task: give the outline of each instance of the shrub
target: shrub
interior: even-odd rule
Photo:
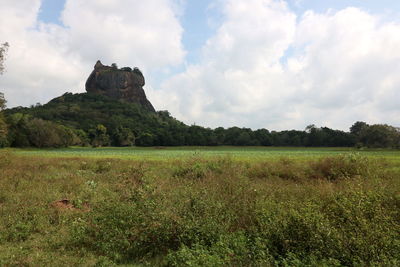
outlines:
[[[260,236],[268,245],[269,250],[276,260],[282,263],[290,263],[296,266],[318,266],[318,263],[331,263],[332,265],[363,266],[386,261],[398,260],[397,252],[400,248],[400,244],[395,236],[399,231],[399,224],[394,222],[397,215],[393,214],[389,215],[382,207],[382,202],[386,197],[376,192],[364,191],[359,188],[352,188],[351,192],[346,192],[335,195],[325,200],[318,199],[299,204],[292,203],[291,207],[286,204],[276,203],[270,203],[268,208],[258,214],[258,232]]]
[[[209,246],[201,245],[197,243],[190,247],[183,245],[179,250],[170,252],[166,257],[167,266],[270,266],[274,261],[263,241],[248,235],[244,232],[238,232],[234,233],[226,233],[220,236],[218,240]]]
[[[223,157],[215,159],[209,160],[205,160],[195,156],[176,165],[173,169],[173,176],[178,178],[199,179],[204,178],[211,175],[218,175],[223,173],[227,168],[232,167],[232,160],[229,158]]]
[[[102,203],[95,208],[93,214],[75,223],[72,233],[72,244],[85,247],[96,252],[106,256],[119,263],[130,262],[134,260],[140,261],[154,257],[166,251],[170,248],[177,247],[177,239],[175,235],[174,222],[168,217],[164,216],[159,210],[151,194],[146,187],[141,187],[133,193],[131,201]]]
[[[374,168],[374,166],[377,167],[375,163],[370,159],[357,153],[352,153],[333,157],[326,157],[319,160],[315,162],[310,162],[310,176],[314,178],[325,179],[331,181],[335,181],[339,179],[346,178],[351,178],[357,176],[369,177]]]

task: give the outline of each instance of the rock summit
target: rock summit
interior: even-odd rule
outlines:
[[[141,71],[137,68],[132,69],[128,67],[125,67],[120,69],[114,64],[111,66],[102,65],[101,61],[97,61],[92,72],[88,78],[85,86],[88,93],[102,94],[125,102],[135,103],[139,104],[149,111],[156,112],[153,106],[147,98],[143,88],[145,81],[144,77]]]

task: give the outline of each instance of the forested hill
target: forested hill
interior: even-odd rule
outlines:
[[[100,124],[108,128],[107,133],[111,135],[117,131],[124,129],[129,129],[137,137],[142,134],[146,133],[157,132],[161,128],[165,128],[170,131],[174,131],[175,128],[184,127],[185,125],[169,116],[166,112],[150,112],[138,104],[134,103],[124,102],[106,96],[95,94],[85,93],[77,94],[67,93],[52,100],[45,105],[32,107],[26,110],[30,114],[35,117],[55,122],[72,128],[84,130],[89,133],[92,129],[96,129]]]
[[[13,146],[27,146],[31,145],[40,147],[55,146],[51,144],[41,144],[31,141],[42,137],[33,138],[29,136],[37,132],[45,136],[55,137],[57,130],[66,130],[73,140],[72,145],[89,144],[97,146],[115,145],[113,146],[145,145],[176,145],[181,144],[182,140],[175,140],[170,136],[188,127],[182,123],[169,116],[168,112],[161,111],[157,112],[150,112],[138,104],[134,103],[123,102],[103,95],[85,93],[77,94],[67,93],[52,100],[44,105],[38,105],[27,108],[20,107],[4,110],[9,126],[9,143]]]
[[[153,112],[136,103],[125,102],[103,95],[87,93],[75,94],[67,93],[43,105],[38,105],[27,108],[21,107],[4,110],[8,127],[7,139],[0,142],[0,146],[29,147],[63,147],[73,145],[111,146],[129,146],[133,145],[144,146],[211,145],[243,145],[284,146],[336,146],[340,147],[349,146],[388,147],[400,147],[400,134],[396,128],[386,125],[369,125],[363,122],[357,122],[351,127],[350,132],[335,130],[326,127],[318,128],[313,125],[308,126],[304,131],[291,130],[278,132],[265,129],[253,130],[246,128],[233,127],[225,129],[221,127],[214,129],[193,125],[189,126],[171,117],[168,111]]]

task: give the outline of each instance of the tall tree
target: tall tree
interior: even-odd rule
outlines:
[[[361,121],[358,121],[354,123],[350,128],[350,133],[358,137],[364,129],[368,128],[370,126],[366,123]]]
[[[89,130],[89,135],[92,141],[92,146],[95,147],[108,146],[110,142],[110,139],[108,134],[107,133],[107,129],[104,125],[100,124],[98,124],[95,129],[93,129]]]

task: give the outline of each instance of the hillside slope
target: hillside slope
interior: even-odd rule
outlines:
[[[52,100],[44,105],[39,105],[28,108],[19,107],[6,110],[5,113],[11,126],[16,118],[22,115],[36,118],[62,125],[74,130],[80,130],[87,134],[88,142],[91,143],[96,136],[96,131],[104,131],[98,128],[104,126],[106,134],[109,140],[99,145],[131,145],[135,144],[140,145],[176,145],[181,144],[183,140],[174,140],[173,133],[180,132],[188,127],[184,124],[171,117],[168,112],[164,111],[154,112],[149,111],[140,105],[133,103],[123,102],[106,96],[95,94],[85,93],[77,94],[67,93]],[[124,136],[132,142],[125,142]]]

